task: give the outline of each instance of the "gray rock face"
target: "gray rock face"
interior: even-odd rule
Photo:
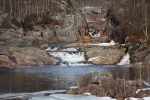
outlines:
[[[49,1],[50,5],[49,6],[49,10],[44,9],[44,11],[41,11],[42,8],[43,10],[43,5],[39,5],[41,4],[41,1],[36,2],[39,4],[38,9],[39,9],[39,13],[42,13],[41,16],[35,16],[38,15],[36,9],[29,9],[28,7],[28,10],[31,10],[32,13],[28,14],[30,13],[23,14],[22,13],[21,18],[17,19],[18,17],[15,20],[15,15],[14,18],[12,22],[14,22],[12,23],[19,27],[23,27],[23,28],[25,32],[24,36],[29,36],[33,35],[37,37],[42,37],[43,39],[44,40],[48,42],[73,42],[80,41],[83,36],[87,36],[88,34],[88,27],[85,19],[82,13],[74,0],[53,0]],[[19,10],[16,10],[11,13],[14,15],[14,14],[19,12]],[[52,8],[51,6],[52,4],[55,5],[55,8]],[[33,3],[32,1],[31,5],[38,6]],[[24,6],[21,2],[19,6]],[[27,9],[26,6],[23,10]],[[11,10],[5,10],[9,12]],[[20,20],[23,20],[21,23]],[[29,2],[29,0],[26,1]],[[15,8],[14,5],[13,8]],[[44,0],[43,2],[45,2]],[[49,11],[50,10],[52,11]],[[22,19],[23,18],[25,19]]]
[[[0,28],[1,28],[11,23],[11,19],[9,14],[7,13],[0,13]]]

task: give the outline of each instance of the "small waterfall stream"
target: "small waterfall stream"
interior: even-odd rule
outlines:
[[[84,62],[86,62],[85,56],[85,52],[78,50],[81,48],[77,47],[68,48],[57,50],[60,48],[58,47],[50,47],[45,50],[48,52],[53,56],[57,58],[60,58],[61,60],[60,64],[72,65],[75,64],[73,65],[81,64],[79,65],[83,64],[84,66]]]

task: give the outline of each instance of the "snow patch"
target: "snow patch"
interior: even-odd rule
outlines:
[[[98,55],[97,57],[89,58],[88,61],[92,61],[100,57]]]
[[[87,96],[91,96],[91,93],[85,93],[82,95]]]
[[[150,86],[150,82],[144,82],[145,85]]]
[[[90,43],[86,45],[100,46],[111,46],[115,45],[115,43],[112,39],[110,43],[104,43],[94,44]]]
[[[96,31],[92,32],[89,32],[90,36],[93,38],[97,38],[101,36],[101,31],[100,31],[97,33],[93,35],[92,34]]]
[[[146,88],[144,89],[138,89],[136,92],[137,95],[139,91],[144,90],[150,90],[150,88]]]
[[[123,60],[119,61],[121,62],[116,65],[123,65],[130,64],[130,56],[128,52],[122,59]]]

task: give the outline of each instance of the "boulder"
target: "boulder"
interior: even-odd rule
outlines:
[[[0,46],[0,68],[6,68],[10,69],[23,66],[33,66],[48,65],[57,65],[55,64],[59,63],[60,59],[57,59],[51,56],[44,50],[38,49],[40,48],[32,47],[26,47],[22,48],[18,47],[12,47]]]
[[[117,49],[119,48],[116,48],[112,47],[114,48],[108,47],[99,47],[93,46],[95,47],[88,46],[83,49],[87,52],[86,53],[87,58],[99,57],[97,59],[93,60],[93,62],[91,63],[98,65],[103,64],[107,64],[107,65],[111,64],[115,64],[119,62],[121,58],[125,55],[125,49],[120,49],[122,48]]]
[[[11,19],[9,14],[7,13],[0,13],[0,28],[2,28],[7,25],[11,23]]]
[[[60,61],[59,59],[55,59],[55,58],[49,56],[46,51],[40,49],[35,47],[28,47],[22,48],[14,47],[10,47],[9,49],[16,62],[16,66],[31,66],[46,65],[55,65]]]
[[[59,61],[59,60],[52,57],[50,57],[40,56],[35,54],[31,54],[16,52],[12,52],[12,56],[13,56],[16,62],[16,67],[27,66],[32,66],[47,65],[56,65]]]
[[[90,84],[97,84],[101,85],[100,82],[102,82],[103,79],[112,79],[113,77],[111,73],[112,72],[110,72],[106,70],[102,71],[96,71],[87,73],[83,75],[78,78],[77,82],[79,89],[81,89],[88,86]]]
[[[122,58],[115,55],[111,56],[113,55],[110,56],[101,56],[94,60],[93,61],[92,63],[96,65],[103,65],[101,64],[108,65],[113,65],[117,63],[117,62]]]
[[[148,86],[144,85],[144,82],[140,80],[133,80],[119,79],[121,78],[114,79],[110,71],[105,70],[103,71],[96,71],[87,73],[83,75],[78,78],[77,83],[79,88],[78,92],[79,94],[90,93],[94,95],[101,96],[99,97],[106,96],[112,97],[114,98],[121,99],[130,97],[134,97],[136,94],[136,97],[140,97],[140,98],[145,96],[149,96],[150,94],[149,90],[143,91],[143,90],[137,93],[136,91],[140,88],[142,88],[141,86],[145,87],[145,88],[150,86]]]

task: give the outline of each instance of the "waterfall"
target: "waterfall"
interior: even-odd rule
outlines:
[[[123,60],[119,61],[121,62],[116,65],[123,65],[130,64],[130,56],[128,52],[122,59]]]
[[[61,49],[59,51],[59,47],[57,47],[51,46],[53,47],[48,47],[46,50],[48,53],[57,58],[60,58],[61,59],[61,63],[64,64],[71,65],[75,65],[80,63],[80,64],[86,61],[85,58],[85,52],[81,51],[78,50],[81,48],[78,47],[74,48],[76,47]]]
[[[61,51],[59,52],[48,52],[55,57],[57,57],[61,59],[63,63],[76,63],[80,62],[85,61],[84,54],[86,53],[82,52],[70,52],[66,51],[68,52],[64,51],[66,52]]]

